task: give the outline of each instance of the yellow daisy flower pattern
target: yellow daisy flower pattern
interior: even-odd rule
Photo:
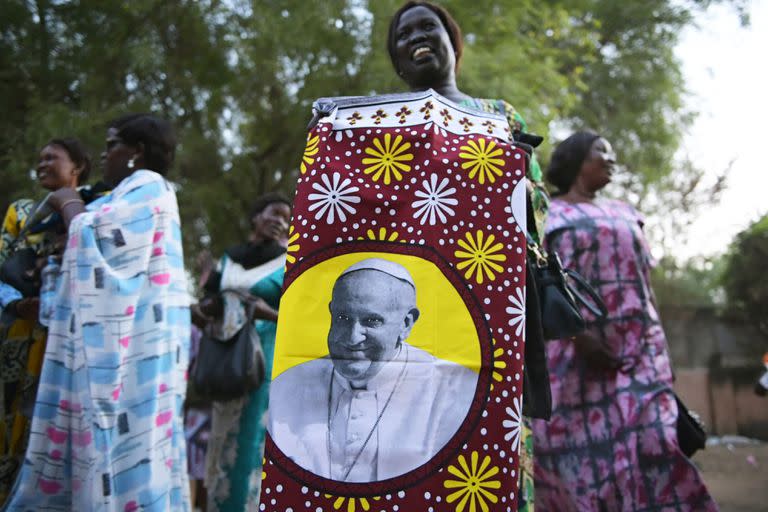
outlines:
[[[366,237],[358,237],[358,240],[365,240],[365,239],[377,241],[383,241],[392,242],[397,241],[399,237],[399,233],[397,231],[393,231],[389,233],[385,227],[381,227],[376,231],[372,229],[368,229],[366,233]],[[405,240],[400,240],[400,242],[405,242]]]
[[[263,458],[262,463],[262,469],[261,478],[263,482],[266,478],[267,474],[265,470],[266,460],[267,459]]]
[[[507,368],[507,362],[500,360],[504,353],[504,348],[495,348],[493,353],[494,358],[492,375],[491,390],[493,390],[494,386],[494,382],[501,382],[503,378],[501,371]],[[493,339],[491,344],[495,347],[496,345],[496,341],[497,340]]]
[[[307,139],[307,144],[304,151],[301,162],[300,167],[301,174],[305,174],[308,166],[313,164],[315,160],[314,155],[318,154],[319,136],[315,135],[313,138],[310,134]]]
[[[295,228],[292,224],[289,229],[288,238],[287,252],[286,257],[287,262],[291,264],[295,263],[296,259],[295,255],[291,254],[300,251],[300,244],[297,243],[300,236],[299,232],[295,232]]]
[[[465,234],[465,239],[458,239],[458,245],[464,250],[456,250],[453,255],[462,260],[455,266],[459,270],[467,269],[464,275],[465,279],[470,280],[474,278],[477,284],[483,284],[486,277],[491,281],[495,281],[496,273],[503,272],[503,267],[496,262],[506,262],[507,256],[499,252],[503,249],[503,244],[499,242],[495,243],[495,236],[491,234],[486,235],[478,229],[474,237],[470,231]]]
[[[341,510],[345,512],[366,512],[371,510],[371,501],[380,501],[380,497],[365,498],[361,497],[356,498],[354,497],[339,497],[326,494],[325,497],[334,500],[333,503],[334,510]]]
[[[410,172],[411,166],[405,163],[414,159],[414,155],[406,151],[411,148],[411,142],[403,142],[403,136],[397,135],[393,141],[390,133],[385,133],[383,139],[383,143],[380,138],[374,138],[373,145],[366,148],[365,152],[369,157],[363,158],[362,163],[369,166],[364,169],[364,174],[372,174],[373,181],[378,181],[383,175],[383,181],[385,185],[389,185],[393,179],[399,181],[403,178],[402,173]]]
[[[444,481],[444,488],[449,489],[458,489],[447,496],[446,501],[451,504],[457,501],[456,512],[462,512],[466,509],[470,512],[475,512],[479,509],[483,512],[489,512],[488,502],[495,504],[499,499],[493,491],[501,488],[501,481],[490,479],[499,473],[498,466],[489,467],[491,462],[490,456],[485,456],[478,466],[479,456],[478,451],[472,451],[469,466],[463,454],[458,456],[458,467],[454,465],[448,465],[448,472],[458,478],[458,480],[449,479]]]
[[[495,141],[482,138],[476,140],[468,140],[467,145],[461,146],[459,156],[464,161],[460,167],[465,170],[469,169],[469,178],[478,180],[481,185],[487,181],[492,184],[495,182],[496,178],[502,175],[502,171],[498,166],[504,165],[504,160],[498,157],[503,154],[503,150],[497,146]]]

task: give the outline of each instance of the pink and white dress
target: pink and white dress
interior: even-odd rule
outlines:
[[[600,371],[588,368],[569,339],[548,342],[547,352],[553,403],[553,414],[550,422],[534,420],[536,508],[541,510],[562,512],[599,511],[717,511],[716,506],[694,465],[679,449],[676,432],[677,408],[672,389],[672,374],[665,336],[652,297],[649,275],[651,256],[642,230],[643,218],[628,204],[611,200],[572,204],[560,199],[551,201],[546,231],[546,246],[559,254],[565,266],[582,274],[602,296],[609,310],[608,321],[602,325],[591,322],[589,328],[594,334],[603,338],[615,358],[622,362],[618,370]]]

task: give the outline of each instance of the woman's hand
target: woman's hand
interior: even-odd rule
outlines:
[[[578,354],[584,359],[590,368],[604,371],[617,369],[620,365],[620,361],[614,357],[612,353],[602,339],[592,333],[586,331],[573,338],[574,345]]]
[[[18,318],[34,322],[38,320],[40,302],[39,297],[31,297],[29,298],[23,298],[12,303],[15,312]]]
[[[215,319],[207,315],[202,311],[200,304],[194,304],[190,307],[191,315],[191,320],[194,325],[201,329],[203,329],[211,322]]]
[[[253,309],[255,319],[261,319],[276,322],[277,320],[277,311],[267,304],[265,300],[259,297],[254,297],[249,299],[249,304]]]

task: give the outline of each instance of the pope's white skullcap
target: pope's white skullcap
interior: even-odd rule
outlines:
[[[411,285],[415,290],[415,283],[409,271],[403,266],[394,262],[380,258],[370,258],[359,261],[346,269],[340,274],[339,278],[352,272],[363,270],[376,270],[387,274]]]

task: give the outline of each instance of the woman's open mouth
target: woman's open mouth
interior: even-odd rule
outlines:
[[[434,55],[433,51],[430,47],[426,46],[419,46],[411,52],[411,57],[414,61],[422,59],[428,56]]]

